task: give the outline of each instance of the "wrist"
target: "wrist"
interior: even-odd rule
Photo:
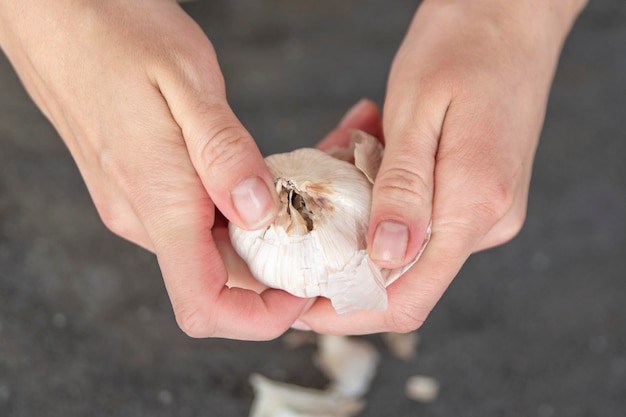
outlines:
[[[468,17],[479,18],[482,22],[486,19],[505,21],[522,29],[537,25],[547,26],[566,36],[575,20],[589,0],[528,0],[524,1],[510,0],[424,0],[419,9],[441,8],[452,10],[457,10]]]
[[[569,33],[577,17],[587,4],[588,0],[560,0],[556,1],[548,0],[531,0],[521,2],[515,1],[505,2],[511,6],[511,13],[517,20],[520,25],[531,25],[534,21],[539,26],[543,27],[544,32],[555,38],[565,39]]]
[[[436,32],[451,34],[465,32],[472,35],[490,37],[503,43],[523,54],[533,57],[544,56],[558,56],[565,40],[574,22],[586,4],[588,0],[527,0],[523,1],[511,0],[424,0],[418,9],[408,34],[422,32],[425,27],[437,27]]]

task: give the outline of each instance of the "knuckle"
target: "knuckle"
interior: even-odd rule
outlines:
[[[110,174],[115,174],[120,171],[124,169],[124,165],[118,161],[117,155],[110,149],[102,148],[97,151],[98,164],[101,170],[106,174],[110,176]]]
[[[214,336],[216,332],[216,321],[215,316],[205,309],[185,307],[175,307],[175,315],[177,323],[180,328],[184,333],[193,338],[201,338]]]
[[[526,209],[520,209],[513,212],[509,213],[506,217],[498,226],[498,235],[495,240],[495,244],[498,245],[503,244],[511,240],[519,234],[524,224],[526,215]]]
[[[484,190],[480,198],[478,198],[473,208],[478,215],[486,222],[493,225],[497,223],[508,215],[512,209],[515,201],[515,187],[508,181],[494,182],[489,186],[479,188]]]
[[[248,135],[241,127],[235,126],[223,126],[216,130],[208,136],[208,139],[200,143],[197,154],[201,166],[212,171],[220,171],[227,170],[240,164],[246,160],[249,154],[250,141]]]
[[[132,240],[141,234],[141,231],[137,229],[141,227],[137,222],[132,213],[129,211],[124,199],[118,196],[108,197],[98,191],[91,194],[98,212],[98,214],[105,227],[113,233],[126,239]]]
[[[408,333],[418,329],[425,321],[416,317],[411,308],[404,306],[397,309],[391,310],[387,320],[386,327],[391,331],[398,333]]]
[[[507,242],[511,240],[520,233],[524,223],[525,216],[522,216],[515,219],[506,222],[505,230],[503,233],[503,243]]]
[[[517,235],[521,230],[525,222],[527,213],[525,204],[516,209],[511,216],[511,217],[507,223],[509,225],[509,229],[511,233],[511,238]]]
[[[120,156],[118,152],[111,149],[103,148],[97,153],[99,166],[102,172],[115,183],[119,185],[122,190],[126,191],[131,190],[137,180],[130,170],[130,167],[126,160]]]
[[[125,238],[129,238],[132,233],[132,228],[127,218],[120,213],[114,209],[108,208],[99,209],[100,218],[107,229],[117,235]]]
[[[503,201],[499,201],[491,199],[486,199],[476,204],[474,208],[478,214],[479,217],[483,219],[485,223],[492,225],[496,224],[500,220],[504,217],[508,209],[507,205]]]
[[[375,184],[377,193],[385,201],[393,204],[422,203],[427,203],[430,199],[430,186],[424,175],[408,168],[397,166],[389,169],[382,173],[381,178],[377,180]]]

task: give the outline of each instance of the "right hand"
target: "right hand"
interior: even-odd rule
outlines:
[[[237,119],[226,101],[224,83],[212,45],[198,26],[173,0],[19,0],[0,0],[0,43],[32,97],[63,138],[79,168],[102,220],[114,233],[156,253],[179,326],[192,337],[215,336],[242,339],[272,339],[287,330],[304,308],[306,301],[279,290],[253,291],[226,287],[228,273],[218,249],[214,234],[224,236],[215,220],[218,211],[242,228],[259,229],[273,221],[277,206],[272,179],[253,139]]]
[[[368,242],[371,259],[382,267],[397,268],[414,259],[423,244],[428,224],[432,223],[432,236],[420,259],[399,279],[387,288],[389,303],[386,312],[364,311],[338,317],[328,300],[321,299],[295,323],[295,327],[312,329],[320,333],[352,334],[413,331],[421,325],[469,256],[474,252],[502,244],[512,238],[521,228],[525,214],[534,154],[542,124],[551,83],[562,44],[576,16],[584,4],[583,0],[549,2],[538,0],[524,2],[493,0],[469,1],[465,0],[439,1],[423,1],[392,64],[383,113],[385,152],[373,186]]]

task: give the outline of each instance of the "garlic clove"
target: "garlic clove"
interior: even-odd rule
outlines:
[[[250,417],[332,417],[350,417],[361,411],[364,405],[362,401],[347,397],[335,391],[324,391],[273,381],[258,374],[252,374],[250,380],[255,392],[255,398],[251,408]]]
[[[368,390],[374,377],[380,358],[379,354],[373,345],[367,341],[344,336],[326,335],[318,335],[318,353],[314,359],[317,366],[329,379],[331,383],[329,388],[346,396],[355,398],[363,396]]]

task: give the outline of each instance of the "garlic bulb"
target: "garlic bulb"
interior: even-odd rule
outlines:
[[[339,314],[345,314],[357,309],[384,310],[387,306],[386,287],[413,264],[397,269],[384,269],[373,263],[367,255],[367,238],[373,182],[382,158],[382,146],[377,139],[363,132],[355,131],[350,148],[333,150],[332,154],[310,148],[303,148],[287,153],[270,155],[265,160],[274,178],[281,206],[275,222],[263,230],[245,231],[231,223],[229,228],[232,245],[246,262],[255,278],[270,287],[279,288],[300,297],[328,297]],[[354,163],[347,162],[354,157]]]

